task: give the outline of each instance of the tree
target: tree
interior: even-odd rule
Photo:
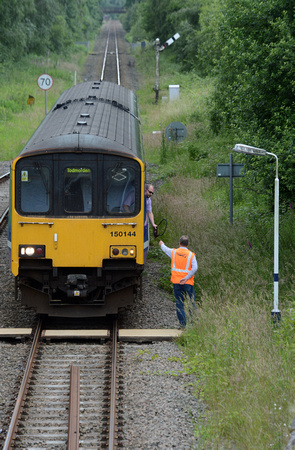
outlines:
[[[287,0],[225,0],[225,6],[219,24],[219,37],[222,54],[218,63],[217,85],[213,101],[211,121],[212,127],[216,132],[224,127],[234,130],[238,140],[248,144],[263,148],[278,155],[280,159],[280,185],[281,201],[288,202],[292,201],[295,189],[294,157],[293,152],[295,141],[295,84],[294,80],[295,58],[295,21],[293,15],[293,4]],[[268,166],[264,158],[247,158],[247,166],[255,175],[256,179],[272,197],[273,192],[274,166]]]
[[[122,20],[125,29],[132,35],[133,41],[147,39],[153,42],[157,37],[163,43],[178,31],[182,39],[171,48],[170,52],[174,54],[175,58],[184,70],[194,70],[200,75],[204,75],[211,74],[216,60],[219,56],[220,52],[217,39],[217,26],[220,8],[220,0],[204,0],[201,2],[194,0],[163,0],[159,2],[156,0],[126,0],[126,5],[127,11]]]
[[[0,0],[0,25],[1,29],[0,40],[0,62],[7,60],[16,60],[27,54],[32,53],[41,55],[45,53],[49,50],[56,52],[62,53],[68,50],[74,43],[75,39],[89,39],[97,30],[102,21],[102,14],[100,8],[100,0]]]
[[[169,38],[176,32],[175,12],[179,11],[181,8],[181,3],[177,1],[165,0],[161,0],[161,3],[157,0],[145,0],[142,4],[141,10],[142,18],[142,22],[146,33],[148,38],[153,41],[154,39],[159,38],[161,42],[165,42]]]
[[[34,0],[27,0],[20,2],[17,0],[0,0],[0,27],[1,31],[0,38],[0,61],[4,61],[9,58],[14,59],[19,59],[26,53],[29,46],[30,37],[34,32],[35,28],[34,24],[30,19],[30,13],[35,10]]]
[[[34,53],[40,55],[42,55],[50,50],[54,52],[55,48],[53,43],[55,39],[54,36],[52,40],[52,32],[55,32],[54,24],[58,20],[57,18],[61,15],[62,9],[58,1],[59,0],[34,0],[34,9],[30,12],[29,17],[30,21],[34,24],[34,33],[30,37],[28,47],[28,53]]]

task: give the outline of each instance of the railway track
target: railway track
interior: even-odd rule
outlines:
[[[111,24],[108,29],[108,33],[105,46],[105,50],[100,80],[102,81],[105,80],[114,82],[119,85],[121,84],[120,71],[120,64],[119,55],[117,34],[116,27]]]
[[[134,69],[135,61],[130,53],[128,43],[124,40],[125,33],[121,23],[117,20],[110,20],[104,24],[101,30],[99,40],[95,44],[92,52],[89,54],[85,65],[83,77],[84,81],[95,80],[102,80],[112,82],[134,91],[138,90],[138,85]]]
[[[42,448],[74,450],[78,449],[117,448],[120,444],[124,421],[120,421],[120,402],[125,397],[120,382],[124,375],[119,371],[120,349],[119,336],[122,341],[169,340],[180,334],[178,330],[118,330],[116,318],[110,330],[42,330],[41,319],[37,324],[23,377],[6,437],[3,449],[38,449]],[[9,335],[9,329],[3,332]]]
[[[25,371],[4,446],[5,450],[13,448],[21,449],[34,448],[67,449],[116,448],[118,439],[117,416],[118,380],[117,369],[118,352],[117,327],[116,320],[113,324],[112,337],[108,342],[101,343],[101,338],[105,339],[104,335],[98,335],[88,331],[88,339],[64,340],[51,340],[42,328],[41,320],[37,326]]]
[[[3,230],[6,224],[8,215],[9,207],[9,185],[10,171],[0,175],[1,192],[0,197],[0,232]]]

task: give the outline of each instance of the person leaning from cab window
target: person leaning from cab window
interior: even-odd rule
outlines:
[[[154,188],[152,184],[147,184],[145,187],[146,208],[146,221],[149,220],[154,229],[157,229],[157,226],[154,221],[154,216],[152,210],[152,205],[151,198],[154,193]]]
[[[176,313],[181,327],[186,327],[186,318],[184,304],[186,295],[190,297],[193,304],[195,304],[194,275],[198,268],[196,256],[193,252],[188,249],[188,242],[189,244],[188,236],[184,235],[180,237],[178,248],[170,248],[165,245],[163,241],[158,241],[162,251],[171,258],[171,282],[173,283],[174,293],[176,304]]]
[[[145,185],[145,189],[146,211],[146,219],[145,224],[147,224],[148,219],[153,227],[153,228],[157,228],[157,226],[154,221],[154,216],[152,211],[152,207],[151,198],[154,193],[154,188],[152,184],[149,184]],[[123,203],[123,209],[127,212],[132,212],[132,205],[134,205],[135,197],[135,190],[133,189],[127,196]]]

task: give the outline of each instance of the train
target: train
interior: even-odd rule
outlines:
[[[113,315],[133,304],[139,289],[149,246],[149,235],[145,202],[145,165],[137,96],[132,91],[122,86],[105,81],[86,81],[65,90],[11,165],[8,231],[8,243],[12,273],[15,278],[15,294],[21,298],[21,304],[42,315],[75,318]],[[129,208],[124,209],[124,199],[129,196]]]

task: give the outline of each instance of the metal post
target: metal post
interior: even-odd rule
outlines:
[[[230,183],[230,224],[233,225],[233,168],[232,153],[230,153],[229,173]]]
[[[280,321],[281,316],[281,312],[278,308],[279,302],[279,188],[278,165],[278,158],[275,154],[268,152],[264,149],[262,149],[242,144],[236,144],[233,150],[239,153],[243,153],[253,155],[270,155],[276,158],[276,170],[274,200],[274,308],[271,312],[274,324]]]
[[[156,98],[155,102],[158,103],[159,93],[159,54],[160,44],[160,40],[158,37],[155,41],[156,55],[156,79],[154,89],[156,94]]]
[[[281,317],[281,313],[278,308],[279,296],[279,189],[278,166],[278,157],[274,154],[268,153],[276,158],[276,175],[275,182],[274,205],[274,309],[272,310],[273,322],[275,323],[279,321]]]

